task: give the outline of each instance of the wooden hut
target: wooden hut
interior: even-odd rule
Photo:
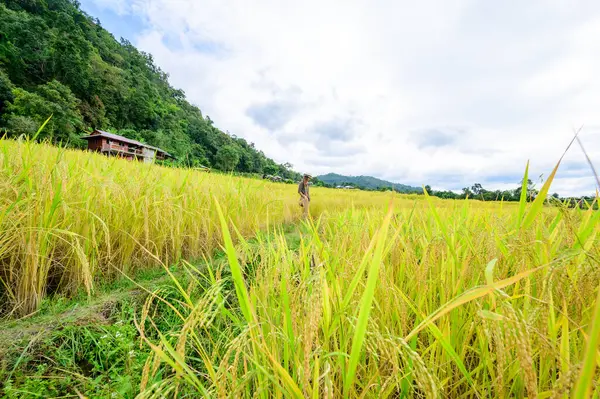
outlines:
[[[174,157],[162,149],[155,147],[121,136],[111,133],[99,130],[95,130],[93,133],[82,138],[88,141],[88,150],[102,153],[108,156],[114,156],[124,158],[130,160],[136,160],[148,163],[152,163],[156,160],[163,160]]]

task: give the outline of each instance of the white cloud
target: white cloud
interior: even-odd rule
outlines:
[[[248,139],[279,162],[290,161],[297,170],[318,173],[369,174],[405,183],[455,189],[478,181],[491,189],[514,185],[513,177],[522,175],[527,159],[532,161],[532,174],[549,173],[572,136],[572,128],[581,125],[600,126],[600,2],[587,0],[577,1],[483,2],[471,0],[428,1],[356,0],[345,1],[219,0],[90,0],[123,14],[136,15],[144,20],[148,29],[139,33],[135,44],[154,55],[157,64],[170,73],[172,85],[183,88],[190,99],[221,128]],[[594,193],[595,187],[587,168],[559,176],[552,190],[567,194]],[[581,135],[593,160],[600,161],[600,129],[586,127]],[[575,146],[565,160],[582,161],[582,154]]]

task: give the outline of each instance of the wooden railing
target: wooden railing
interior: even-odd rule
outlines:
[[[140,149],[128,149],[127,147],[117,144],[104,144],[102,147],[102,151],[117,151],[133,155],[143,155],[143,151]]]

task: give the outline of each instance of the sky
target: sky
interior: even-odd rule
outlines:
[[[580,0],[479,1],[475,0],[326,0],[81,0],[82,9],[99,20],[118,39],[122,36],[153,56],[156,64],[169,74],[171,85],[184,90],[188,98],[222,130],[247,139],[279,163],[290,162],[296,171],[317,175],[331,172],[347,175],[369,175],[399,183],[454,190],[480,183],[487,189],[516,189],[529,160],[531,177],[539,189],[556,165],[577,130],[589,156],[600,168],[600,1]],[[566,154],[550,191],[566,195],[594,195],[594,177],[577,143]]]

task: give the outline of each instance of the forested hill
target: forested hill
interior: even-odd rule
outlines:
[[[100,22],[84,13],[77,2],[69,0],[0,0],[0,129],[10,136],[33,133],[52,114],[52,119],[42,136],[75,147],[85,146],[81,136],[95,128],[107,130],[160,147],[175,155],[179,161],[189,165],[201,164],[224,170],[233,170],[241,172],[277,174],[283,177],[298,179],[298,175],[290,170],[288,165],[278,165],[245,140],[220,131],[207,116],[187,101],[183,92],[170,86],[167,75],[154,63],[151,55],[138,50],[126,40],[119,42],[101,26]]]
[[[399,192],[403,192],[407,193],[412,192],[422,193],[422,189],[418,187],[394,183],[369,176],[346,176],[330,173],[329,174],[318,176],[318,179],[326,184],[335,186],[340,185],[352,185],[361,188],[371,190],[393,189]]]

